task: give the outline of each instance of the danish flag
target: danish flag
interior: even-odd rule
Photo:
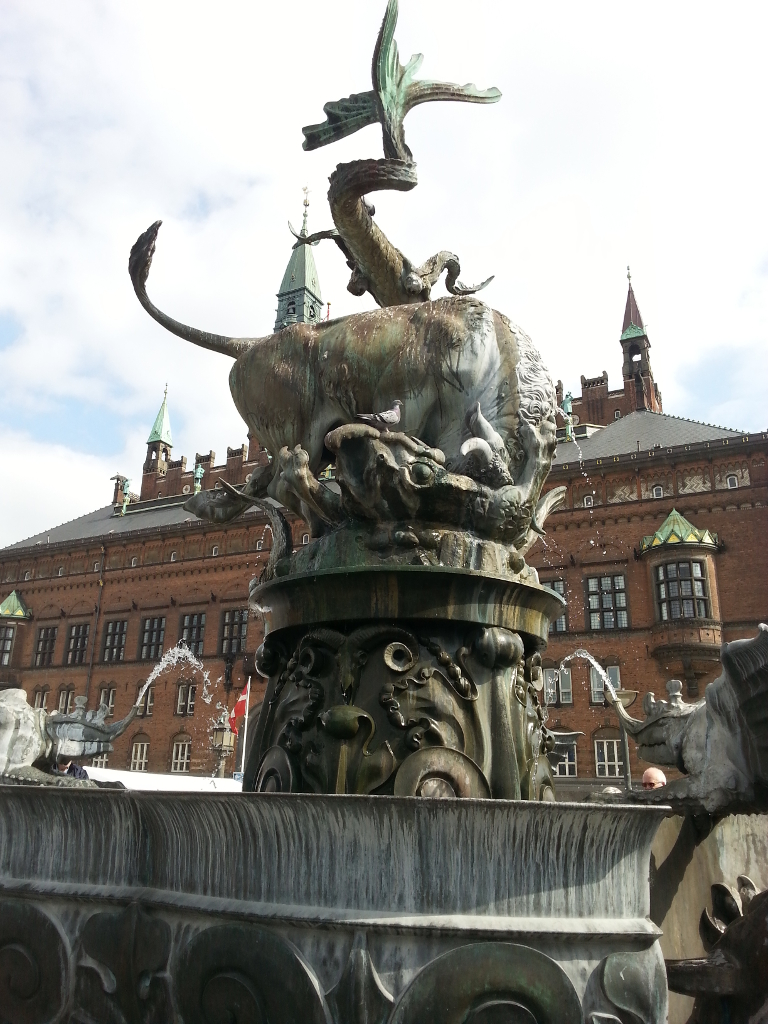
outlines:
[[[229,718],[229,725],[231,730],[237,735],[238,731],[236,725],[236,720],[247,714],[248,696],[247,688],[244,688],[240,695],[231,712]]]

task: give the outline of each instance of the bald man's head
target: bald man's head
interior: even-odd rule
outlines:
[[[644,789],[656,789],[665,786],[667,781],[663,772],[658,767],[650,767],[645,770],[642,779],[642,785]]]

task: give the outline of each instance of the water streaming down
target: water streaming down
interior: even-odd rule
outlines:
[[[210,706],[213,700],[215,689],[221,681],[221,675],[212,683],[209,672],[185,644],[181,640],[177,645],[166,651],[152,671],[141,688],[134,706],[139,707],[149,687],[167,670],[185,663],[192,669],[202,675],[203,683],[200,699]],[[228,712],[228,706],[217,700],[213,713],[210,717],[207,731],[209,735],[215,727],[226,719]]]

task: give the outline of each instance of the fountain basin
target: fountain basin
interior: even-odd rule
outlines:
[[[602,979],[616,958],[628,953],[667,1001],[657,927],[649,920],[649,858],[652,839],[667,809],[632,806],[291,794],[198,795],[9,787],[0,790],[0,949],[13,946],[52,1004],[89,1008],[109,1002],[155,1012],[178,1001],[185,1021],[214,1019],[205,1010],[225,975],[259,1006],[279,1005],[289,989],[306,1002],[293,1012],[318,1020],[410,1019],[405,1011],[419,995],[419,976],[428,966],[431,979],[455,971],[450,954],[465,949],[467,1007],[508,962],[524,963],[545,987],[564,986],[585,1010],[603,1007]],[[378,1019],[340,1010],[352,990],[380,1007]],[[519,998],[542,1021],[548,1013],[509,974],[504,998]],[[135,965],[124,977],[116,962]]]

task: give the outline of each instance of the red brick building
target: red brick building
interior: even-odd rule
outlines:
[[[547,535],[528,555],[543,581],[567,597],[567,614],[553,625],[544,663],[553,699],[548,723],[559,734],[568,759],[559,769],[573,780],[560,787],[566,791],[584,777],[609,777],[621,771],[619,735],[613,713],[605,704],[599,678],[582,659],[571,663],[558,682],[556,669],[562,658],[579,648],[587,648],[622,689],[639,692],[629,712],[642,719],[643,696],[650,691],[665,697],[665,683],[673,677],[683,682],[683,698],[695,700],[719,673],[719,644],[756,633],[758,622],[768,620],[768,432],[748,434],[664,414],[648,357],[649,344],[630,282],[620,342],[623,358],[624,390],[609,391],[607,373],[596,379],[582,378],[582,396],[572,399],[573,426],[558,429],[559,443],[547,487],[566,486],[566,507],[548,518]],[[643,769],[631,752],[633,774]]]
[[[612,392],[583,378],[582,397],[573,400],[573,441],[563,427],[548,487],[567,486],[567,506],[548,519],[546,536],[528,555],[542,581],[565,595],[567,613],[554,624],[544,661],[551,698],[549,724],[559,735],[564,754],[562,795],[581,795],[591,779],[608,779],[623,771],[614,716],[586,662],[573,661],[558,679],[554,673],[561,660],[578,648],[587,648],[622,689],[639,692],[631,711],[640,717],[644,693],[663,694],[667,679],[679,678],[691,700],[719,673],[719,643],[751,634],[768,618],[768,433],[749,434],[666,415],[650,369],[649,344],[630,285],[621,339],[624,390]],[[245,682],[242,657],[261,643],[261,623],[247,617],[248,584],[267,559],[272,537],[264,516],[252,510],[226,527],[199,521],[182,507],[196,486],[212,488],[220,477],[237,486],[267,457],[255,444],[227,450],[227,460],[216,466],[214,452],[196,456],[194,468],[187,471],[185,458],[174,460],[168,406],[165,397],[149,437],[139,496],[131,495],[129,480],[116,476],[112,503],[95,512],[0,550],[0,686],[23,686],[31,702],[66,709],[82,694],[92,709],[103,695],[118,718],[126,714],[162,652],[184,639],[199,657],[210,681],[182,666],[161,674],[132,728],[116,742],[109,767],[213,773],[219,757],[211,745],[211,725],[235,700]],[[311,301],[292,294],[297,320],[320,301],[315,271]],[[309,539],[305,525],[293,518],[295,544]],[[262,700],[263,681],[254,676],[252,705]]]

